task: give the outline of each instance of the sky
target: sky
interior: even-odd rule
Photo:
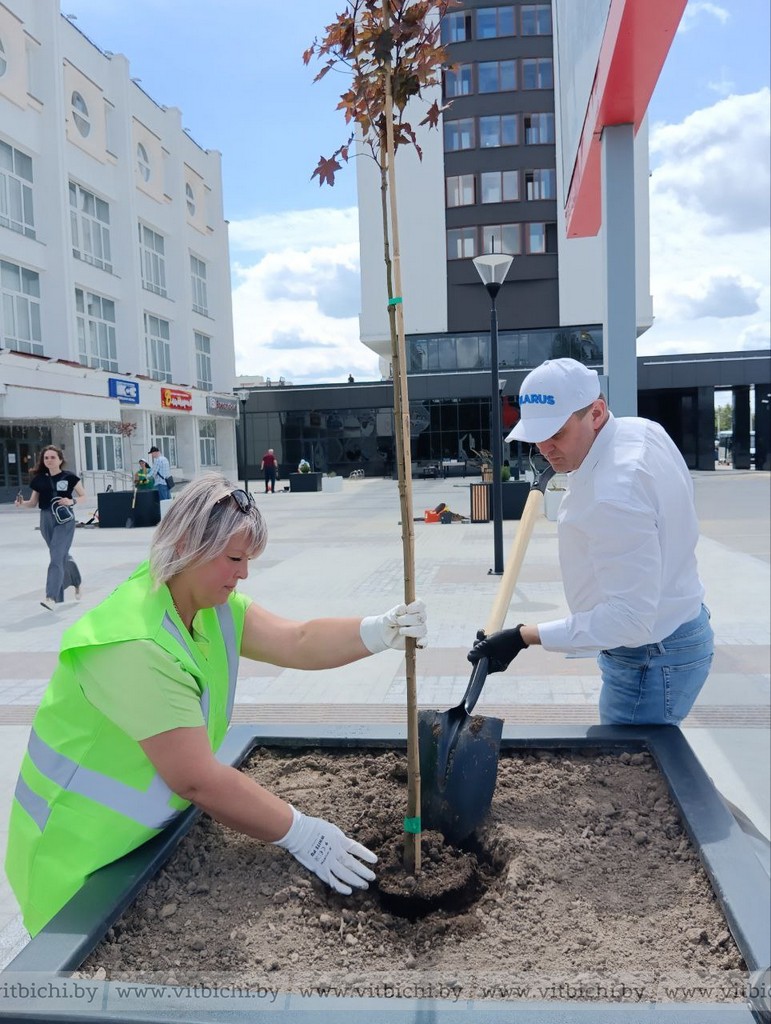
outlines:
[[[379,378],[377,357],[358,341],[359,291],[355,169],[351,163],[337,177],[333,189],[310,180],[320,156],[332,153],[348,136],[341,112],[335,109],[347,80],[335,72],[313,85],[317,65],[303,66],[302,53],[344,7],[342,0],[131,0],[63,0],[62,11],[101,49],[124,53],[141,85],[158,103],[182,109],[184,125],[200,145],[223,153],[224,214],[230,225],[234,325],[237,372],[299,383]],[[770,345],[770,151],[769,0],[690,0],[650,105],[651,290],[656,322],[638,341],[639,355],[766,348]]]

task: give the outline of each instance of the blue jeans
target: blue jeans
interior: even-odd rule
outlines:
[[[156,485],[156,489],[159,491],[159,500],[168,500],[170,497],[170,490],[166,484],[161,484],[159,481]]]
[[[684,624],[659,643],[633,648],[621,647],[601,652],[598,657],[603,683],[599,701],[600,718],[603,724],[679,724],[689,712],[709,673],[714,654],[714,635],[710,625],[708,609],[704,605],[698,617]]]

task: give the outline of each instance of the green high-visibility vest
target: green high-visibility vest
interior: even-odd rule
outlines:
[[[137,743],[85,698],[73,669],[72,652],[96,645],[111,645],[139,639],[152,640],[172,656],[197,683],[212,751],[216,751],[224,738],[232,712],[247,599],[234,593],[224,605],[198,612],[196,627],[208,641],[206,660],[179,624],[167,586],[154,590],[146,562],[130,578],[65,633],[57,666],[35,717],[12,804],[6,862],[6,874],[22,910],[25,926],[34,936],[80,888],[90,873],[139,847],[177,817],[190,804],[171,791]]]

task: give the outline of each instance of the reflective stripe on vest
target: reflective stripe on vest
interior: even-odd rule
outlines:
[[[114,778],[88,768],[62,754],[45,742],[32,729],[27,752],[37,771],[64,790],[85,797],[149,829],[162,829],[181,812],[168,806],[173,792],[157,772],[144,792]],[[234,618],[228,604],[216,608],[227,656],[228,678],[227,719],[229,721],[234,701],[239,659]],[[14,797],[36,823],[42,832],[50,814],[50,808],[46,800],[33,791],[20,775]],[[167,613],[161,626],[195,659],[185,638]],[[210,711],[210,694],[207,686],[201,697],[202,714],[208,726]]]

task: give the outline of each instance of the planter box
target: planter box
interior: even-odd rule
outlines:
[[[502,520],[520,520],[530,491],[530,484],[524,481],[508,481],[501,484],[502,502]],[[492,518],[492,483],[483,482],[479,484],[470,484],[471,508],[471,522],[489,522]]]
[[[334,493],[343,491],[343,477],[339,476],[331,477],[327,476],[323,476],[321,490],[324,492]]]
[[[307,473],[289,473],[290,492],[313,492],[322,490],[322,474],[317,472],[311,472]]]
[[[159,492],[155,489],[137,491],[132,512],[133,490],[104,492],[98,493],[97,502],[100,528],[125,528],[128,517],[132,516],[135,527],[152,527],[158,524],[162,516]]]
[[[149,997],[139,982],[135,1000],[125,993],[132,983],[56,978],[58,992],[74,990],[72,995],[37,999],[13,995],[13,982],[49,985],[55,972],[75,971],[140,891],[156,874],[194,823],[199,813],[191,809],[166,831],[130,855],[94,874],[82,889],[0,975],[0,985],[9,985],[0,1007],[0,1020],[31,1021],[116,1021],[234,1022],[256,1024],[273,1021],[278,1010],[289,1024],[369,1019],[384,1024],[423,1020],[449,1020],[456,1024],[544,1024],[636,1024],[644,1019],[652,1024],[747,1024],[768,1018],[739,1003],[682,1002],[648,1004],[565,1001],[556,1002],[471,1000],[455,1003],[449,999],[313,996],[280,993],[274,1003],[255,997],[238,1006],[229,991],[219,998],[209,990],[209,998],[188,998],[174,986],[155,986]],[[749,844],[679,730],[673,727],[596,727],[553,728],[505,729],[501,747],[521,751],[648,752],[663,775],[750,973],[766,970],[771,954],[767,917],[771,883]],[[316,727],[299,736],[296,727],[274,727],[269,734],[249,725],[230,729],[218,757],[238,766],[256,746],[299,747],[406,749],[404,728],[359,727],[352,739],[349,727]]]

